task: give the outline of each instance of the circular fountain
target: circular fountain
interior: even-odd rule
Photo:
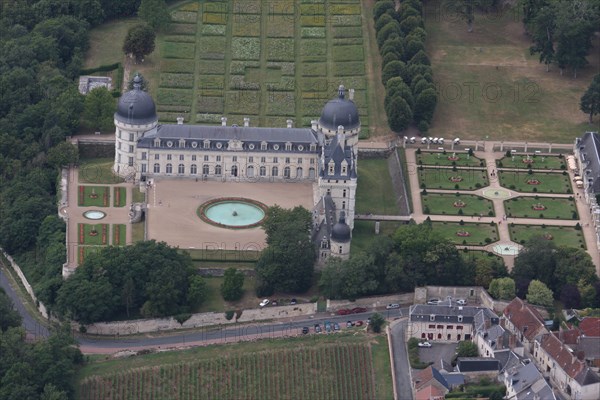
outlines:
[[[198,210],[198,214],[202,220],[210,224],[221,227],[234,229],[251,228],[260,225],[266,216],[267,206],[262,203],[252,200],[241,198],[222,198],[209,201],[201,205]]]
[[[93,220],[98,220],[103,219],[106,215],[107,214],[103,212],[98,210],[91,210],[83,213],[83,216],[88,219]]]

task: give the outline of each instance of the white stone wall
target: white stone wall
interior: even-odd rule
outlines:
[[[341,210],[344,210],[346,214],[346,222],[352,230],[354,226],[355,208],[355,201],[357,184],[357,180],[348,178],[347,180],[334,180],[323,178],[319,178],[318,183],[319,191],[321,196],[325,196],[329,192],[336,207],[336,223],[339,219],[339,214]]]
[[[143,125],[134,125],[123,123],[115,119],[114,121],[116,129],[115,132],[115,162],[113,168],[114,172],[121,177],[125,177],[133,174],[134,177],[139,167],[136,151],[138,139],[142,137],[143,133],[151,129],[156,126],[158,121]],[[132,162],[130,163],[130,157]]]

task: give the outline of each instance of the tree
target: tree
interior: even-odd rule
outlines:
[[[455,0],[454,4],[455,10],[462,20],[464,20],[467,24],[469,33],[473,32],[474,12],[475,0]]]
[[[107,131],[114,128],[113,116],[115,111],[115,100],[106,87],[98,87],[91,90],[86,96],[84,106],[83,118],[89,128],[101,131]]]
[[[380,313],[376,313],[371,316],[370,326],[374,333],[380,333],[382,328],[385,323],[385,319]]]
[[[79,158],[78,147],[70,143],[65,141],[50,149],[48,153],[48,163],[53,166],[57,168],[63,168],[61,167],[79,163]]]
[[[411,109],[414,107],[414,100],[411,89],[409,88],[401,77],[393,77],[387,81],[386,86],[386,95],[384,103],[386,108],[391,99],[397,96],[402,97],[408,104]]]
[[[501,278],[493,279],[490,283],[489,289],[488,290],[491,296],[497,299],[509,300],[515,298],[515,282],[512,278],[507,277]]]
[[[223,298],[227,301],[235,301],[240,300],[243,294],[244,274],[240,271],[234,268],[228,268],[224,274],[224,280],[221,286],[221,294]]]
[[[388,107],[386,107],[386,113],[388,118],[388,122],[391,129],[395,132],[399,133],[407,129],[412,119],[412,112],[407,102],[403,98],[397,95],[389,100]]]
[[[382,48],[385,42],[390,36],[394,34],[400,37],[402,36],[402,32],[399,23],[394,20],[388,23],[380,29],[376,36],[379,48]]]
[[[20,326],[21,322],[21,317],[18,312],[14,308],[12,301],[5,292],[3,288],[0,288],[0,331],[4,332],[11,327],[16,327]]]
[[[134,88],[134,81],[136,77],[137,76],[140,80],[139,84],[140,86],[140,90],[147,91],[148,89],[148,82],[144,76],[138,72],[137,71],[129,81],[128,84],[128,90],[133,90]]]
[[[395,5],[393,1],[391,0],[382,0],[384,1],[380,1],[376,2],[373,8],[373,14],[374,18],[376,21],[380,19],[383,15],[387,13],[391,13],[395,12]]]
[[[333,257],[329,259],[324,269],[319,282],[319,287],[325,295],[332,299],[348,299],[352,301],[361,296],[371,294],[376,290],[379,285],[378,281],[374,275],[374,257],[365,253],[360,253],[350,257],[350,259],[343,261],[338,258]]]
[[[460,341],[457,347],[457,357],[476,357],[478,356],[478,352],[477,345],[474,343],[470,341]]]
[[[302,293],[309,289],[311,285],[316,255],[314,247],[309,236],[312,225],[310,212],[303,207],[299,206],[289,210],[284,209],[278,206],[268,208],[266,219],[262,226],[267,235],[267,248],[263,250],[256,265],[257,285],[257,292],[266,293],[273,290],[279,290],[289,292]]]
[[[164,0],[142,0],[138,12],[138,16],[154,29],[154,30],[159,31],[165,28],[171,20],[168,8]]]
[[[532,304],[538,305],[546,307],[551,307],[553,304],[553,294],[551,290],[542,282],[535,279],[530,282],[528,289],[527,296],[527,300]]]
[[[204,278],[200,275],[196,275],[189,278],[189,288],[187,292],[187,299],[188,303],[192,308],[196,308],[200,306],[206,299],[208,294],[207,291],[207,284]]]
[[[414,110],[414,118],[416,122],[425,121],[430,123],[433,118],[433,116],[437,103],[437,95],[434,89],[430,88],[422,91],[416,98]]]
[[[375,26],[375,31],[378,32],[387,24],[395,20],[387,13],[380,15],[380,18],[376,19]]]
[[[560,300],[563,304],[564,307],[569,308],[579,308],[581,305],[581,296],[579,290],[577,286],[572,284],[566,284],[562,289],[560,296]]]
[[[133,26],[129,29],[124,41],[123,50],[125,54],[131,54],[135,57],[136,63],[142,62],[144,57],[145,56],[153,52],[155,47],[155,38],[156,36],[154,30],[147,23]]]
[[[406,74],[406,66],[404,62],[400,61],[391,61],[383,68],[382,73],[382,82],[385,86],[390,79],[397,77],[403,78]]]
[[[590,85],[586,91],[581,98],[580,103],[580,110],[585,113],[589,115],[589,123],[592,124],[593,122],[593,116],[600,113],[600,74],[596,74],[593,79]]]
[[[539,11],[533,20],[532,25],[533,26],[532,33],[534,45],[530,47],[530,53],[533,54],[540,53],[539,62],[546,64],[546,71],[549,71],[549,65],[553,62],[555,57],[554,42],[554,37],[556,29],[555,13],[553,7],[545,7]]]
[[[585,250],[575,248],[559,247],[556,252],[556,261],[555,268],[553,272],[553,279],[549,282],[545,282],[548,286],[554,292],[556,296],[560,297],[564,285],[578,285],[580,282],[584,284],[592,284],[598,280],[593,262],[590,256]]]

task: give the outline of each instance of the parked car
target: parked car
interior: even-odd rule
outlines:
[[[336,321],[335,323],[334,321],[333,326],[334,331],[338,331],[340,330],[340,326]]]
[[[297,302],[296,298],[292,298],[290,302],[290,305],[296,305],[297,303]]]
[[[347,320],[346,327],[349,328],[354,326],[354,322],[353,322],[349,320],[348,322]]]
[[[269,303],[270,305],[270,300],[268,299],[264,299],[260,302],[259,306],[262,307],[264,307],[268,305]]]
[[[386,306],[386,309],[396,309],[400,308],[400,305],[396,303],[391,303]]]
[[[355,326],[359,327],[363,325],[364,324],[363,321],[360,320],[355,322]]]
[[[302,328],[302,333],[304,334],[308,334],[309,332],[309,327],[306,327],[306,326]]]
[[[429,305],[437,305],[441,302],[439,301],[441,300],[433,298],[435,299],[431,299],[426,303]]]
[[[319,324],[315,324],[314,327],[315,329],[315,333],[321,333],[322,331],[322,330]]]
[[[458,299],[457,298],[456,303],[459,305],[463,306],[467,304],[467,301],[464,299]]]
[[[331,322],[327,321],[326,321],[324,325],[325,325],[325,329],[326,333],[330,333],[332,330]]]
[[[426,341],[424,342],[419,342],[418,345],[419,347],[423,347],[428,348],[432,347],[431,343],[430,343]]]
[[[367,309],[363,307],[355,307],[357,308],[353,308],[351,311],[356,314],[357,313],[363,313],[367,311]]]
[[[346,315],[354,313],[351,311],[353,310],[345,309],[341,309],[336,312],[337,315]]]

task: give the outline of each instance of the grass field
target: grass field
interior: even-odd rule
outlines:
[[[77,256],[78,262],[80,266],[89,255],[98,253],[100,251],[105,247],[102,246],[77,246],[78,252]]]
[[[531,197],[518,197],[504,202],[504,206],[508,217],[538,218],[561,219],[578,219],[576,205],[574,199],[560,198],[553,198],[543,197],[539,198]],[[534,206],[544,206],[545,210],[533,210]],[[576,218],[573,218],[574,214]]]
[[[572,187],[567,174],[563,175],[560,173],[535,173],[529,174],[525,172],[499,171],[498,175],[501,185],[512,190],[527,193],[553,193],[568,194],[572,193]],[[531,184],[527,182],[534,182],[537,181],[537,184]]]
[[[90,245],[108,245],[109,224],[83,224],[79,223],[78,226],[79,244]]]
[[[443,1],[425,2],[425,21],[427,36],[426,48],[433,67],[433,75],[440,93],[435,114],[428,135],[434,136],[482,139],[557,142],[568,142],[589,128],[588,117],[579,110],[579,101],[599,67],[600,59],[596,56],[600,38],[595,36],[588,66],[580,71],[576,80],[568,70],[562,77],[556,65],[547,73],[545,66],[538,62],[538,55],[530,55],[531,38],[524,32],[521,10],[506,10],[493,14],[475,13],[473,33],[468,33],[466,23],[443,6]]]
[[[473,195],[455,194],[429,193],[421,196],[424,214],[441,214],[454,215],[477,216],[481,215],[486,216],[494,216],[493,203],[489,200]],[[455,207],[454,204],[458,202],[464,202],[464,207]]]
[[[432,222],[433,229],[445,238],[458,245],[485,245],[489,243],[497,241],[499,237],[496,225],[469,223],[467,222],[462,225],[458,223],[446,222]],[[459,236],[458,233],[466,233],[470,236]],[[489,238],[489,242],[485,240]]]
[[[124,180],[113,173],[112,168],[114,164],[114,159],[110,158],[97,158],[93,159],[84,159],[80,160],[79,171],[79,183],[110,184],[122,183]]]
[[[229,261],[240,262],[253,262],[257,260],[261,253],[255,249],[255,247],[244,249],[244,251],[229,250],[221,249],[186,249],[185,251],[189,253],[193,261],[204,261],[225,262]]]
[[[438,189],[474,190],[483,187],[488,186],[488,179],[486,170],[458,169],[456,172],[449,168],[426,168],[418,171],[420,184],[421,188]]]
[[[113,224],[112,227],[112,245],[118,246],[122,246],[126,245],[126,225],[124,224]]]
[[[122,187],[115,187],[113,191],[114,193],[114,207],[124,207],[127,203],[126,188]]]
[[[132,234],[132,240],[134,243],[142,241],[145,239],[144,237],[145,221],[143,221],[139,223],[131,224]]]
[[[87,186],[80,185],[78,188],[78,205],[85,207],[110,207],[110,187],[106,186]]]
[[[383,236],[391,235],[396,231],[398,227],[402,225],[400,222],[392,221],[380,221],[380,230],[379,235],[375,235],[375,221],[355,221],[352,233],[352,239],[351,254],[355,254],[366,250],[370,244],[376,241]]]
[[[529,169],[530,167],[533,169],[554,169],[558,170],[566,167],[565,158],[556,156],[547,157],[537,156],[536,155],[528,157],[520,155],[521,156],[505,157],[497,161],[498,167],[510,168]],[[528,160],[532,162],[527,162]]]
[[[128,29],[140,22],[138,18],[129,18],[125,19],[110,21],[96,27],[90,31],[90,46],[87,52],[84,64],[84,68],[91,68],[115,63],[123,61],[123,53],[120,49],[126,36]],[[119,46],[119,51],[115,51],[115,46]]]
[[[371,337],[361,333],[340,333],[333,335],[314,335],[302,337],[202,347],[180,352],[165,352],[117,360],[92,362],[80,370],[76,398],[86,400],[102,399],[149,398],[238,399],[242,398],[271,399],[392,399],[392,392],[388,345],[384,336]]]
[[[207,298],[196,312],[224,312],[228,310],[244,309],[251,308],[256,308],[259,301],[256,296],[254,289],[255,289],[255,278],[246,276],[244,280],[244,295],[238,302],[229,302],[224,300],[220,292],[220,287],[224,280],[224,277],[206,277],[205,280],[207,284],[208,291]]]
[[[388,168],[388,161],[385,159],[363,159],[358,164],[358,174],[359,176],[356,194],[356,213],[361,214],[365,214],[370,213],[378,215],[397,215],[399,211],[396,202],[395,194]]]
[[[551,235],[551,239],[555,242],[557,246],[575,247],[580,248],[585,248],[585,242],[582,231],[569,227],[543,226],[523,225],[511,224],[510,231],[511,239],[515,242],[523,244],[527,242],[532,237],[536,236]]]
[[[474,156],[470,156],[465,152],[454,152],[448,151],[444,153],[440,152],[427,152],[424,151],[416,153],[417,163],[425,165],[446,166],[451,166],[455,165],[458,167],[473,167],[484,166],[484,161]],[[454,160],[453,157],[458,157],[458,160]]]

